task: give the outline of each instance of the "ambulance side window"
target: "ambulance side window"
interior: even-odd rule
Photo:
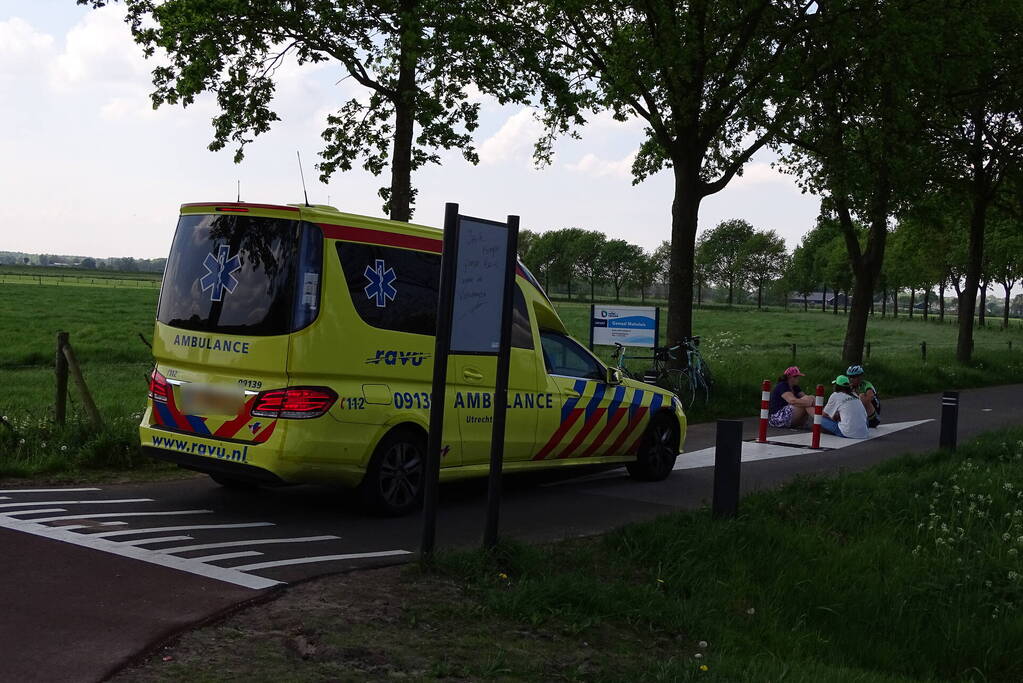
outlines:
[[[390,247],[344,242],[338,242],[337,249],[343,272],[355,309],[364,322],[380,329],[426,335],[434,335],[436,331],[436,312],[439,293],[440,254]],[[520,348],[533,349],[533,341],[529,315],[521,289],[517,285],[515,290],[512,335],[512,345]]]
[[[583,350],[579,344],[565,335],[553,331],[543,330],[541,334],[541,342],[548,374],[589,379],[601,379],[603,375],[603,369],[595,359]]]

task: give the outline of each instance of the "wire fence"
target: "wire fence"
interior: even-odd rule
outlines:
[[[57,286],[82,286],[158,290],[161,284],[159,280],[146,278],[119,278],[99,276],[95,277],[72,275],[44,275],[12,274],[0,273],[0,284],[31,284]]]

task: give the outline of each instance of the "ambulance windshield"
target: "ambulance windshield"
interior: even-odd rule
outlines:
[[[226,214],[222,215],[188,215],[180,217],[164,275],[158,311],[158,321],[181,329],[244,335],[284,335],[308,324],[316,317],[319,301],[319,280],[322,258],[322,237],[315,226],[292,220]]]

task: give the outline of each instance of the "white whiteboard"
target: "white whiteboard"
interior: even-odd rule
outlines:
[[[497,354],[500,344],[500,332],[503,313],[503,290],[507,257],[508,229],[506,225],[483,222],[460,216],[457,257],[452,314],[452,331],[450,351],[454,353]]]

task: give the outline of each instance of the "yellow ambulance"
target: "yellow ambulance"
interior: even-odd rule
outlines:
[[[429,412],[442,239],[439,229],[343,213],[327,206],[202,203],[183,205],[167,263],[158,305],[148,406],[139,429],[145,453],[209,475],[221,485],[235,487],[289,483],[334,483],[350,487],[370,506],[389,514],[405,514],[421,502]],[[680,402],[669,391],[621,377],[570,336],[536,279],[520,263],[516,281],[504,469],[509,472],[592,464],[624,463],[635,478],[658,481],[670,475],[687,428]],[[451,356],[449,363],[441,475],[443,480],[485,475],[488,471],[496,366],[493,356]]]

